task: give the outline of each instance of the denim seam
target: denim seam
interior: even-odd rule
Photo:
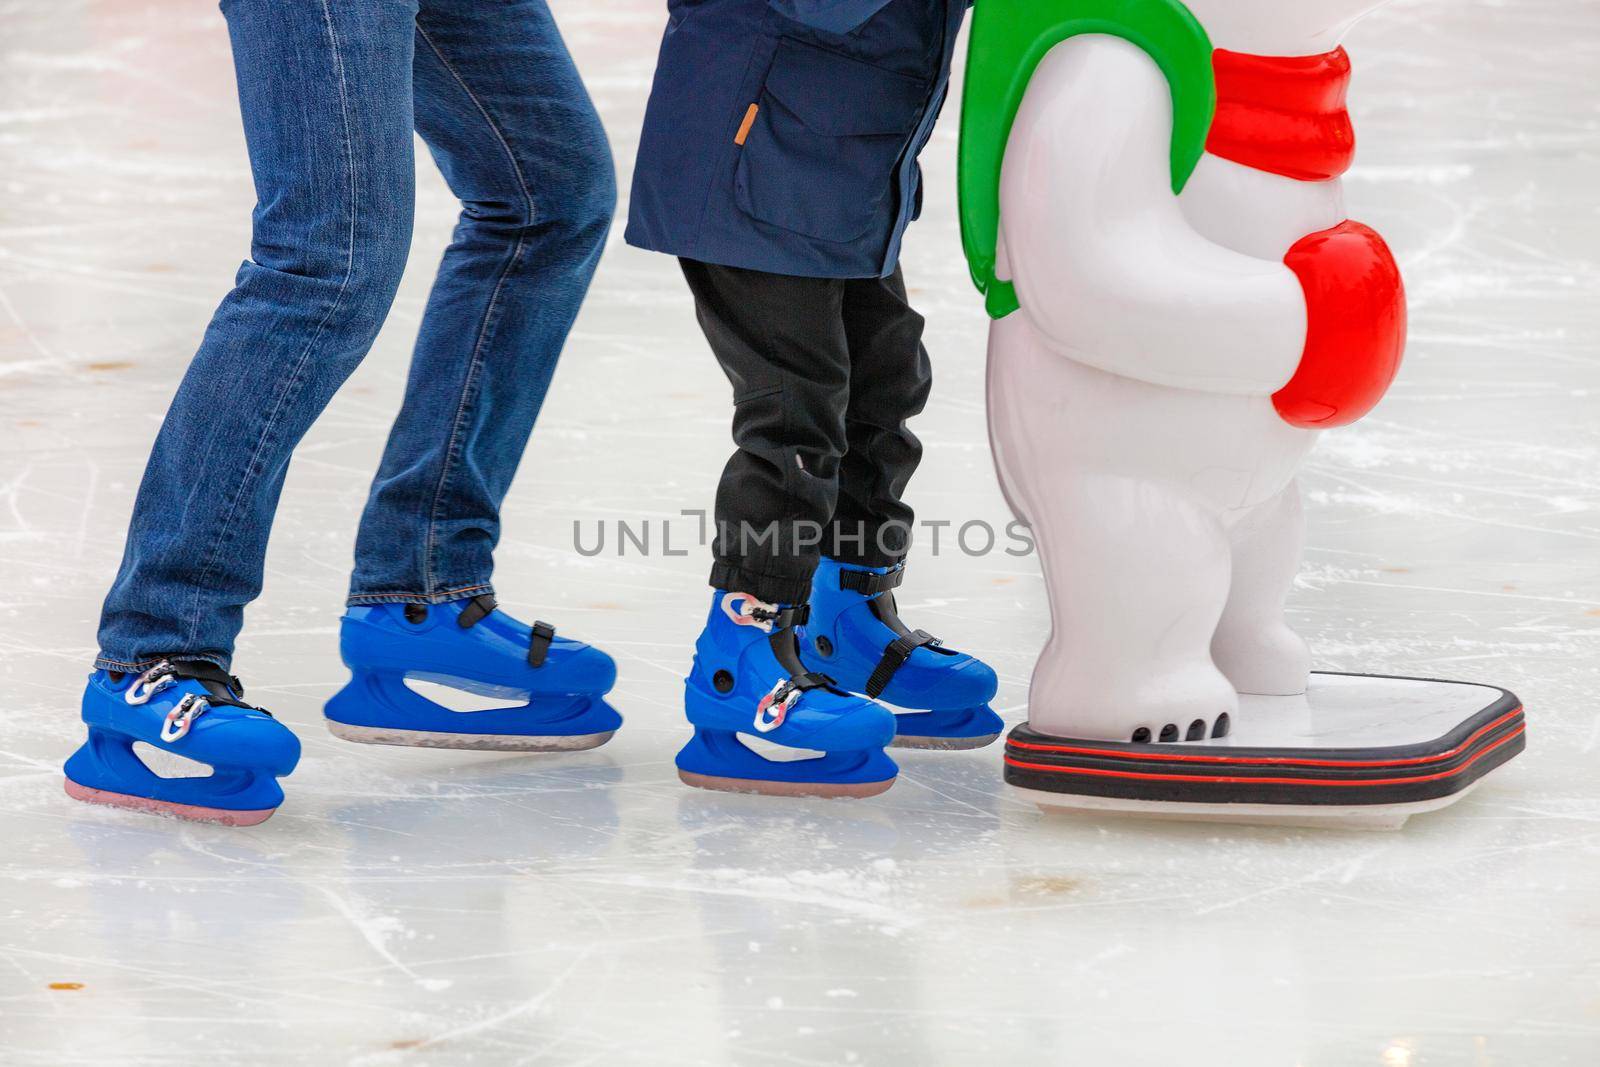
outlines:
[[[102,654],[95,659],[93,666],[97,669],[126,673],[141,672],[164,661],[177,660],[209,662],[225,669],[229,667],[228,659],[216,653],[178,653],[144,659],[129,663],[110,658]]]
[[[484,350],[491,336],[505,282],[520,263],[527,238],[527,229],[533,225],[536,213],[532,196],[521,168],[503,132],[483,103],[419,22],[416,32],[472,103],[503,148],[524,198],[525,224],[519,231],[518,238],[497,279],[484,314],[469,363],[440,474],[429,513],[424,562],[424,584],[431,589],[435,583],[434,579],[439,511],[447,482],[459,458],[457,454],[466,415],[481,371]]]
[[[287,402],[298,393],[304,369],[327,324],[341,305],[354,271],[354,249],[358,210],[357,172],[354,160],[344,66],[328,0],[321,0],[335,74],[338,81],[350,196],[346,268],[338,292],[290,371],[289,378],[268,414],[253,451],[235,490],[196,584],[186,644],[196,640],[200,619],[200,596],[207,587],[223,546],[229,540],[232,520],[265,447]]]
[[[431,593],[391,591],[350,595],[347,599],[347,606],[352,606],[400,603],[432,604],[467,598],[493,592],[492,584],[485,582]]]

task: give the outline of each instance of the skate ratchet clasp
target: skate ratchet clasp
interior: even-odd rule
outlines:
[[[755,729],[761,733],[768,733],[780,727],[784,722],[788,712],[798,701],[804,691],[790,679],[785,679],[775,684],[773,689],[759,702],[754,722]]]
[[[162,741],[169,744],[178,741],[187,735],[194,720],[210,710],[209,702],[205,698],[193,693],[188,693],[166,715],[160,735]]]
[[[124,693],[125,703],[135,706],[144,705],[157,694],[177,681],[179,676],[176,667],[168,661],[163,660],[139,675]],[[171,744],[187,735],[194,720],[210,709],[209,701],[197,694],[186,694],[166,715],[159,737],[162,742]]]
[[[732,592],[724,595],[721,602],[721,607],[725,615],[738,626],[753,626],[769,633],[773,631],[773,623],[779,614],[779,608],[775,605],[763,602],[749,594],[738,592]]]
[[[177,680],[177,670],[170,662],[163,660],[139,675],[123,694],[127,704],[137,706],[145,704],[155,695]]]
[[[722,612],[737,625],[753,626],[769,634],[806,624],[810,615],[810,605],[784,607],[763,602],[747,593],[726,593],[721,600]]]

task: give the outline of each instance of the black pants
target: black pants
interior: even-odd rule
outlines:
[[[734,389],[733,436],[737,449],[725,468],[716,496],[716,560],[710,579],[714,587],[746,592],[768,602],[804,603],[820,553],[863,566],[889,566],[905,557],[914,515],[901,496],[921,457],[922,447],[905,423],[924,408],[931,386],[931,366],[921,339],[925,320],[909,306],[900,270],[884,279],[822,279],[782,275],[682,260],[682,268],[695,297],[700,325]]]

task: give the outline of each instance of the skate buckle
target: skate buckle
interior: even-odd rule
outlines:
[[[797,703],[803,692],[799,687],[793,685],[792,680],[784,679],[775,684],[773,688],[759,703],[754,722],[755,729],[761,733],[768,733],[780,727],[785,721],[788,711]]]
[[[188,693],[167,713],[159,738],[169,744],[178,741],[187,735],[194,720],[209,710],[209,703],[205,698],[193,693]]]
[[[136,706],[145,704],[157,693],[176,681],[176,670],[170,662],[163,660],[140,674],[124,693],[124,698],[127,704]]]
[[[763,602],[749,594],[740,592],[731,592],[724,595],[721,604],[722,610],[736,625],[747,626],[754,626],[768,633],[772,632],[773,622],[779,611],[777,606]]]

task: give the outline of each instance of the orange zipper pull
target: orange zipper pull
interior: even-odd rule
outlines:
[[[742,147],[745,142],[759,111],[759,104],[751,103],[740,126],[735,138],[735,144]]]

